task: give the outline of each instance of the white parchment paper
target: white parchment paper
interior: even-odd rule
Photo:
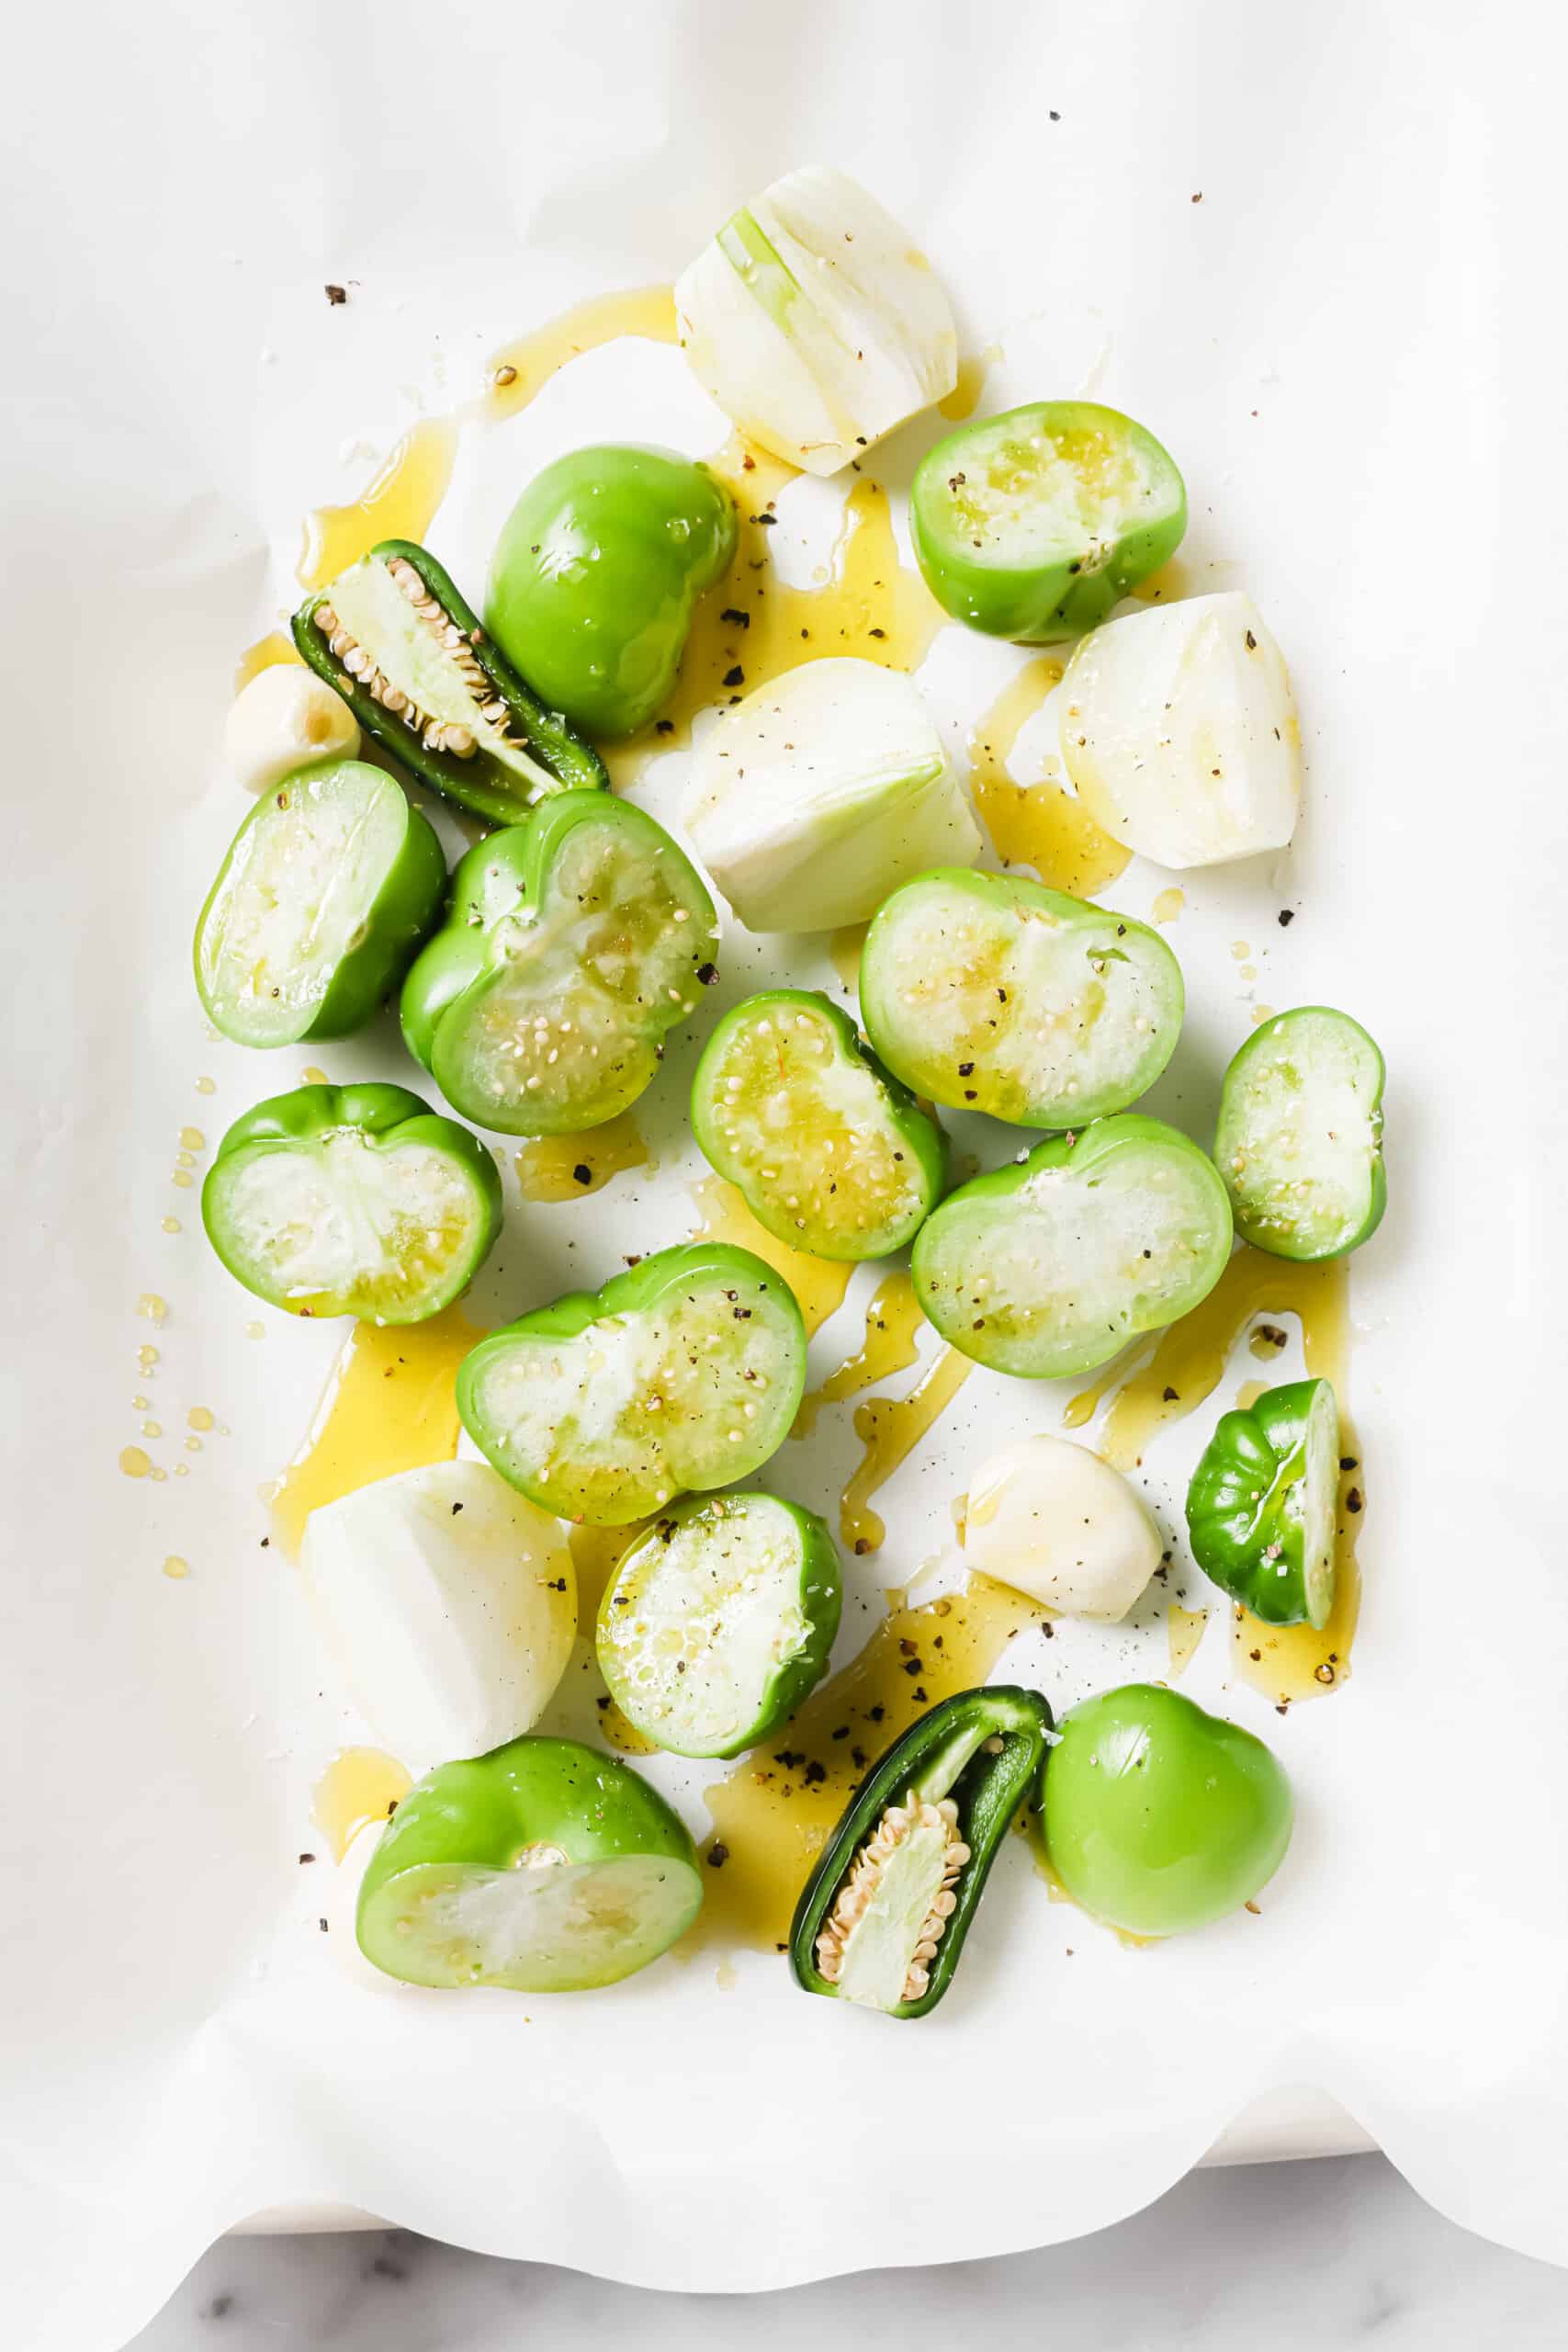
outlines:
[[[1562,1272],[1553,1219],[1564,1130],[1562,701],[1548,623],[1562,602],[1562,491],[1546,213],[1561,36],[1524,11],[1359,6],[841,6],[200,7],[191,3],[21,28],[4,161],[9,345],[0,381],[8,933],[4,1807],[0,1821],[0,2230],[16,2342],[38,2352],[107,2352],[137,2327],[212,2234],[272,2202],[341,2201],[459,2242],[667,2288],[754,2289],[869,2265],[971,2256],[1092,2230],[1159,2193],[1257,2090],[1309,2081],[1337,2095],[1446,2212],[1515,2246],[1568,2260],[1560,2149],[1568,2115],[1568,1881],[1562,1830]],[[1134,1953],[1045,1900],[1021,1851],[1005,1854],[953,1996],[916,2033],[798,1998],[774,1961],[671,1962],[592,2000],[431,1999],[397,1991],[352,1955],[352,1870],[299,1869],[311,1781],[355,1726],[330,1690],[256,1494],[300,1439],[338,1338],[257,1311],[205,1254],[192,1193],[169,1185],[181,1125],[223,1126],[313,1059],[335,1079],[403,1071],[391,1033],[266,1059],[209,1037],[187,976],[191,922],[242,806],[213,756],[236,654],[288,605],[302,512],[351,492],[412,418],[470,392],[491,345],[591,291],[668,278],[749,190],[808,159],[843,162],[907,220],[953,290],[969,345],[1001,344],[987,404],[1087,388],[1147,420],[1180,458],[1193,502],[1189,561],[1257,593],[1294,671],[1311,775],[1298,843],[1267,868],[1193,877],[1176,933],[1192,1011],[1157,1103],[1200,1134],[1250,1012],[1228,943],[1267,944],[1257,996],[1351,1006],[1387,1051],[1391,1214],[1355,1270],[1354,1408],[1369,1471],[1364,1610],[1349,1688],[1280,1722],[1225,1672],[1213,1628],[1184,1686],[1274,1738],[1299,1786],[1300,1828],[1262,1917]],[[575,365],[513,425],[468,437],[432,541],[471,593],[515,489],[558,449],[610,435],[712,448],[722,426],[671,351],[622,345]],[[643,1108],[660,1166],[569,1211],[517,1210],[485,1299],[512,1314],[686,1230],[685,1045]],[[949,1502],[1002,1435],[1058,1421],[1066,1392],[976,1376],[882,1501],[889,1542],[851,1586],[869,1600],[950,1540]],[[1155,1619],[1008,1659],[1060,1703],[1165,1659]],[[947,633],[923,680],[956,741],[1020,658]],[[822,1508],[856,1456],[845,1415],[767,1475]],[[131,1483],[116,1467],[146,1392],[187,1477]],[[1208,1423],[1196,1418],[1149,1455],[1167,1511]],[[784,967],[731,933],[719,1002]],[[831,518],[803,506],[779,555],[809,569]],[[867,1274],[813,1350],[826,1368],[857,1334]],[[1111,896],[1141,915],[1167,877],[1134,864]],[[197,1404],[231,1430],[185,1457],[177,1435]],[[897,488],[931,436],[919,425],[882,453]],[[668,814],[680,781],[674,760],[641,796]],[[695,1779],[665,1778],[700,1833]],[[826,980],[820,942],[788,968]]]

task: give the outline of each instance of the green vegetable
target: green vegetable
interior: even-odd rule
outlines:
[[[1077,1126],[1124,1107],[1152,1085],[1170,1058],[1180,1033],[1185,995],[1179,965],[1159,934],[1140,922],[1017,876],[942,868],[908,883],[884,902],[867,934],[861,967],[860,1009],[876,1053],[910,1086],[932,1101],[1036,1128]]]
[[[986,633],[1034,644],[1069,638],[1097,627],[1122,596],[1172,555],[1185,533],[1186,500],[1181,476],[1167,452],[1144,428],[1111,408],[1083,401],[1036,402],[961,426],[930,449],[914,475],[909,517],[916,553],[927,583],[948,614]]]
[[[1193,1556],[1212,1580],[1267,1623],[1325,1625],[1333,1606],[1336,1574],[1335,1546],[1339,1450],[1337,1412],[1334,1390],[1326,1379],[1309,1379],[1267,1389],[1250,1408],[1224,1413],[1190,1485],[1185,1510]]]
[[[571,792],[543,805],[525,825],[504,829],[468,851],[457,868],[446,923],[418,957],[402,989],[401,1014],[405,1041],[455,1108],[490,1129],[532,1135],[573,1131],[603,1123],[635,1102],[656,1073],[666,1033],[694,1010],[713,968],[718,918],[695,869],[651,817],[608,794]]]
[[[1207,1158],[1177,1130],[1138,1114],[1124,1114],[1038,1146],[1021,1161],[956,1188],[929,1218],[914,1243],[912,1272],[921,1308],[945,1340],[978,1363],[1020,1376],[1043,1378],[1086,1372],[1107,1361],[1129,1340],[1173,1322],[1197,1306],[1217,1282],[1231,1251],[1231,1217],[1224,1190]]]
[[[882,1257],[907,1245],[942,1193],[946,1164],[945,1136],[861,1041],[852,1021],[819,992],[778,989],[749,997],[724,1017],[706,1046],[693,1080],[691,1116],[694,1137],[714,1169],[739,1187],[763,1228],[797,1249],[833,1260]]]
[[[402,1799],[368,1863],[357,1903],[356,1933],[361,1951],[375,1967],[405,1983],[436,1988],[487,1986],[536,1993],[582,1991],[615,1984],[661,1956],[696,1917],[704,1893],[691,1838],[664,1799],[626,1764],[573,1741],[528,1735],[474,1760],[440,1765]]]
[[[770,1495],[728,1493],[677,1504],[626,1551],[604,1596],[595,1634],[599,1663],[608,1688],[629,1724],[668,1750],[689,1757],[728,1758],[756,1744],[797,1706],[825,1670],[840,1615],[841,1582],[839,1556],[826,1525],[814,1514]]]
[[[209,1240],[223,1264],[243,1285],[276,1306],[303,1317],[355,1316],[382,1325],[423,1321],[451,1303],[471,1280],[497,1237],[502,1224],[502,1184],[491,1155],[471,1134],[400,1087],[370,1083],[337,1088],[318,1083],[265,1101],[234,1123],[222,1138],[202,1190],[202,1216]]]
[[[709,1490],[750,1476],[777,1450],[793,1424],[804,1385],[805,1333],[799,1307],[785,1283],[751,1252],[720,1244],[692,1244],[658,1252],[593,1293],[570,1293],[490,1336],[472,1351],[458,1371],[457,1405],[465,1428],[496,1468],[530,1498],[561,1518],[615,1526],[651,1514],[683,1489]]]
[[[196,981],[202,1004],[217,1029],[243,1046],[273,1046],[344,1036],[370,1020],[437,917],[446,886],[446,862],[434,830],[390,778],[366,763],[343,758],[302,767],[269,790],[245,819],[233,840],[198,920],[195,942]]]
[[[658,715],[672,690],[698,596],[722,576],[735,554],[738,526],[730,495],[705,466],[667,450],[632,444],[581,448],[547,466],[522,492],[502,530],[491,563],[486,623],[503,651],[570,719],[603,740],[634,734]]]
[[[599,755],[531,687],[491,640],[445,571],[424,548],[410,541],[385,540],[301,605],[291,623],[294,640],[305,662],[342,695],[363,729],[423,783],[492,824],[513,824],[542,798],[575,787],[602,787],[608,782]]]
[[[792,1971],[804,1990],[852,2001],[900,2018],[921,2018],[941,2001],[953,1975],[966,1932],[1010,1823],[1037,1778],[1052,1713],[1040,1693],[1021,1688],[993,1687],[953,1695],[919,1718],[871,1770],[835,1829],[799,1900],[789,1938]]]
[[[1044,1764],[1043,1792],[1044,1844],[1051,1866],[1069,1895],[1094,1917],[1130,1933],[1160,1938],[1209,1925],[1253,1899],[1276,1871],[1290,1844],[1294,1807],[1289,1779],[1269,1748],[1246,1730],[1210,1714],[1177,1692],[1150,1684],[1131,1684],[1091,1699],[1067,1713]]]
[[[1384,1063],[1375,1042],[1350,1016],[1324,1006],[1304,1006],[1275,1017],[1255,1030],[1232,1060],[1224,1082],[1213,1155],[1232,1200],[1237,1231],[1253,1245],[1287,1260],[1314,1261],[1342,1255],[1368,1239],[1382,1219],[1387,1200],[1382,1141]]]

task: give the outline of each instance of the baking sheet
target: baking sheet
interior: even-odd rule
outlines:
[[[1563,1119],[1561,701],[1545,627],[1560,561],[1521,448],[1540,385],[1535,123],[1556,37],[1531,26],[1529,87],[1502,91],[1503,36],[1473,50],[1457,10],[1247,8],[682,8],[319,12],[282,3],[265,15],[167,7],[62,34],[28,20],[5,175],[13,336],[3,388],[12,988],[9,1432],[0,2211],[19,2343],[77,2352],[123,2342],[212,2234],[270,2203],[344,2202],[452,2240],[668,2288],[755,2289],[872,2264],[972,2256],[1094,2229],[1159,2193],[1255,2094],[1305,2082],[1337,2098],[1446,2212],[1505,2242],[1561,2260],[1568,1886],[1556,1798],[1565,1626],[1552,1506],[1562,1282],[1548,1224]],[[1354,1407],[1370,1472],[1363,1615],[1349,1686],[1279,1724],[1209,1637],[1184,1685],[1276,1738],[1302,1796],[1296,1845],[1263,1914],[1164,1950],[1127,1952],[1057,1905],[1010,1852],[954,1996],[916,2038],[795,1996],[771,1961],[668,1962],[591,2003],[436,2002],[397,1992],[351,1958],[352,1878],[297,1867],[311,1781],[355,1726],[332,1698],[258,1498],[308,1422],[336,1336],[266,1324],[208,1260],[170,1173],[184,1125],[209,1139],[279,1075],[207,1035],[186,968],[190,919],[240,810],[213,758],[235,657],[286,602],[303,509],[350,493],[408,422],[466,393],[491,346],[589,291],[667,278],[747,191],[807,159],[843,161],[907,220],[954,292],[968,345],[1002,344],[987,401],[1084,387],[1147,418],[1179,453],[1194,496],[1188,559],[1255,590],[1294,669],[1311,776],[1298,843],[1267,871],[1193,877],[1176,933],[1194,1010],[1164,1098],[1197,1125],[1250,1014],[1229,948],[1292,903],[1299,919],[1269,939],[1268,1001],[1343,1001],[1386,1046],[1393,1207],[1355,1272]],[[671,352],[636,346],[582,360],[502,435],[470,436],[432,541],[469,581],[517,483],[554,450],[604,434],[714,447],[719,424]],[[867,1601],[942,1547],[973,1462],[1010,1428],[1054,1426],[1066,1389],[1019,1391],[977,1374],[881,1503],[889,1540],[855,1588]],[[646,1108],[660,1171],[527,1224],[530,1301],[689,1226],[679,1108],[688,1046]],[[225,1423],[177,1483],[121,1476],[147,1343],[167,1430],[202,1405]],[[1058,1703],[1162,1657],[1156,1623],[1026,1657]],[[955,728],[1014,657],[942,638],[924,683]],[[855,1456],[846,1415],[769,1473],[820,1503]],[[299,1054],[341,1078],[400,1068],[386,1035]],[[724,1001],[773,967],[764,950],[729,940]],[[1140,914],[1166,877],[1134,866],[1112,897]],[[813,1361],[848,1352],[863,1276]],[[1158,1473],[1175,1487],[1204,1425],[1194,1419]],[[896,484],[924,441],[886,453]]]

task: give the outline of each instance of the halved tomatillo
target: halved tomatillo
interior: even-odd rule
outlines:
[[[926,873],[890,895],[871,923],[861,963],[860,1006],[871,1043],[891,1070],[931,1101],[1037,1128],[1075,1126],[1122,1108],[1149,1088],[1168,1062],[1180,1033],[1185,994],[1179,966],[1167,944],[1145,924],[1015,875],[996,876],[953,868]]]
[[[694,1138],[712,1166],[740,1190],[761,1226],[795,1248],[835,1260],[877,1259],[907,1245],[940,1196],[946,1169],[946,1141],[942,1130],[863,1044],[850,1019],[821,992],[776,989],[744,999],[717,1026],[704,1051],[692,1085],[691,1115]]]
[[[1185,1510],[1193,1558],[1213,1581],[1266,1623],[1325,1625],[1335,1597],[1339,1448],[1337,1402],[1331,1383],[1319,1377],[1268,1388],[1250,1408],[1224,1413],[1190,1483]]]
[[[599,1664],[611,1694],[630,1724],[671,1752],[692,1757],[727,1758],[757,1743],[798,1705],[825,1670],[840,1619],[842,1571],[828,1527],[814,1514],[772,1495],[727,1493],[672,1505],[624,1554],[603,1597],[595,1635]]]
[[[683,1489],[710,1490],[750,1475],[779,1448],[793,1423],[804,1385],[806,1341],[800,1308],[784,1281],[750,1252],[721,1244],[693,1244],[658,1252],[592,1293],[572,1293],[489,1336],[464,1360],[457,1379],[457,1405],[464,1427],[497,1469],[531,1499],[564,1519],[616,1526],[653,1513]]]
[[[451,1303],[469,1283],[502,1227],[502,1189],[491,1154],[468,1132],[399,1086],[366,1084],[341,1088],[312,1084],[259,1103],[231,1126],[220,1144],[202,1192],[202,1219],[215,1252],[236,1279],[266,1302],[301,1317],[355,1316],[382,1325],[425,1320]]]
[[[430,1773],[400,1802],[367,1869],[358,1901],[355,1936],[371,1964],[404,1983],[434,1988],[492,1987],[544,1994],[594,1989],[616,1983],[660,1957],[695,1918],[704,1894],[691,1837],[665,1800],[625,1763],[570,1740],[528,1736],[471,1761],[448,1762]]]
[[[1344,1254],[1370,1238],[1387,1205],[1382,1139],[1384,1064],[1369,1033],[1347,1014],[1324,1006],[1303,1006],[1272,1018],[1255,1030],[1234,1057],[1224,1081],[1214,1151],[1242,1238],[1267,1252],[1293,1261],[1314,1261]]]
[[[446,922],[421,954],[404,983],[400,1012],[405,1040],[456,1110],[492,1130],[535,1136],[597,1126],[632,1105],[655,1076],[667,1032],[694,1011],[713,971],[719,928],[713,902],[692,864],[651,817],[608,793],[564,793],[540,807],[526,823],[494,833],[468,853],[457,867]]]

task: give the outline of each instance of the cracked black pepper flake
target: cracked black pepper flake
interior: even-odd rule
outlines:
[[[746,628],[750,627],[750,616],[749,613],[736,607],[727,607],[720,614],[720,620],[727,625]]]
[[[716,1869],[722,1868],[728,1859],[728,1848],[721,1841],[716,1839],[708,1850],[706,1858],[708,1866]]]
[[[341,284],[327,283],[324,288],[325,295],[330,306],[336,307],[345,305],[348,300],[346,288]]]
[[[592,1170],[588,1164],[580,1162],[575,1165],[572,1171],[574,1181],[581,1185],[587,1186],[592,1183]]]
[[[1346,1508],[1352,1513],[1358,1513],[1363,1509],[1363,1498],[1359,1489],[1351,1488],[1346,1498]]]
[[[706,962],[697,969],[696,977],[702,986],[708,987],[715,983],[718,976],[716,967],[712,962]]]
[[[299,1864],[302,1866],[311,1864],[315,1861],[317,1856],[312,1852],[299,1852],[298,1859]]]
[[[733,688],[744,684],[745,673],[742,665],[735,664],[725,673],[721,682],[724,686]]]
[[[1358,1457],[1344,1456],[1339,1459],[1339,1469],[1343,1472],[1351,1472],[1359,1467]]]
[[[450,1507],[450,1515],[457,1516],[464,1508],[462,1501],[454,1501]]]
[[[1163,1390],[1162,1401],[1168,1402],[1179,1401],[1179,1394],[1173,1386],[1168,1385]]]
[[[1294,919],[1294,910],[1286,909],[1279,910],[1278,921],[1280,927],[1288,927]]]
[[[671,734],[674,730],[674,722],[667,718],[661,718],[656,722],[656,732],[660,734]]]

